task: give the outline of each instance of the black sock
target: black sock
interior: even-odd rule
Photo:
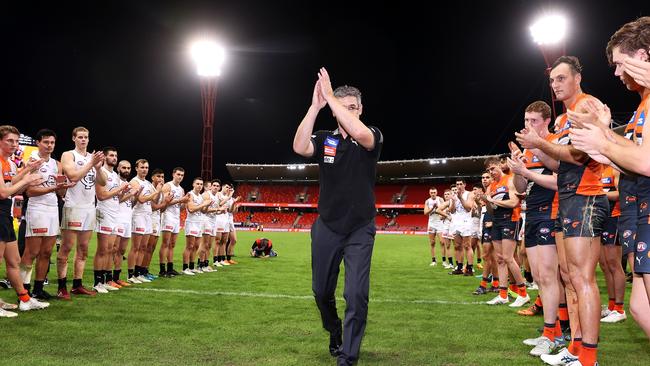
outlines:
[[[183,263],[182,267],[183,269],[184,272],[187,268],[188,270],[188,265],[187,263]]]
[[[82,287],[82,279],[73,279],[73,284],[72,288],[75,289],[73,288],[78,288]]]
[[[480,258],[478,258],[477,261],[477,263],[480,263],[478,264],[482,263],[482,259]]]
[[[436,262],[436,258],[434,257],[432,257],[432,262],[436,263],[434,262]]]
[[[173,270],[173,262],[168,262],[167,265],[167,272],[172,272]]]
[[[219,256],[213,256],[213,263],[215,263],[219,261]]]
[[[118,281],[121,273],[121,270],[114,270],[113,273],[113,279],[114,281]]]
[[[453,261],[452,257],[448,257],[448,263],[453,266],[454,264],[453,265]]]
[[[94,286],[99,285],[97,284],[102,283],[103,279],[103,275],[102,271],[96,270],[93,271],[94,275]]]
[[[165,273],[165,264],[163,263],[161,263],[159,264],[160,270],[161,273]]]
[[[194,262],[190,262],[189,265],[189,269],[192,270],[196,267],[194,267]],[[185,264],[184,265],[185,267]]]
[[[457,262],[457,270],[462,270],[463,268],[463,262]]]
[[[31,284],[29,283],[24,283],[23,286],[26,291],[30,292],[31,290]]]
[[[35,292],[39,291],[43,291],[44,281],[41,281],[35,280],[34,283],[33,291]]]
[[[473,270],[473,264],[468,264],[467,266],[467,270],[468,272],[472,272]]]
[[[106,270],[105,272],[104,270],[104,274],[105,282],[103,283],[106,283],[112,281],[113,281],[113,279],[112,274],[110,270]]]
[[[63,277],[65,278],[59,278],[58,281],[58,288],[59,290],[66,289],[67,287],[67,277]]]
[[[524,276],[527,282],[532,283],[533,281],[532,273],[527,271],[524,271]]]
[[[134,269],[129,269],[127,270],[128,274],[128,278],[133,278],[134,276]]]
[[[442,259],[443,264],[446,260],[446,257],[443,256]]]
[[[231,260],[231,256],[230,255],[226,255],[226,258],[229,262]]]
[[[201,268],[202,266],[202,261],[199,259],[197,259],[197,268]]]

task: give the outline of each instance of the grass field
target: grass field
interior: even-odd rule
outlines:
[[[311,293],[309,235],[301,233],[263,233],[274,242],[280,256],[269,260],[249,258],[246,253],[257,232],[239,232],[238,259],[240,263],[210,274],[163,279],[92,298],[73,297],[71,303],[53,300],[49,309],[24,313],[13,319],[0,319],[2,345],[0,365],[54,365],[58,364],[111,365],[335,365],[327,350],[328,336],[322,327]],[[536,328],[541,326],[543,319],[520,317],[509,307],[492,307],[476,303],[492,297],[470,295],[479,282],[476,278],[449,276],[442,267],[429,267],[428,245],[424,236],[401,236],[379,235],[376,242],[373,256],[368,324],[358,365],[542,365],[541,361],[528,355],[529,348],[521,343],[521,339],[537,336]],[[599,352],[601,365],[648,365],[650,354],[648,340],[629,315],[628,321],[602,325]],[[344,304],[341,285],[337,291],[339,312],[343,316]],[[88,285],[92,282],[91,259],[83,282]],[[7,301],[16,299],[13,291],[3,290],[0,294]],[[180,266],[180,256],[183,240],[179,237],[176,266]],[[45,288],[52,293],[57,292],[53,278],[53,284]],[[151,269],[157,271],[157,254]],[[601,294],[606,293],[601,280]]]

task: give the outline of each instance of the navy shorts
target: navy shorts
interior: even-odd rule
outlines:
[[[482,232],[481,241],[482,245],[484,243],[488,243],[492,242],[492,234],[491,236],[492,227],[483,227]]]
[[[559,216],[561,219],[564,237],[598,237],[602,234],[606,219],[609,215],[609,203],[605,195],[591,196],[574,195],[560,200],[560,209]]]
[[[637,229],[637,220],[636,216],[620,216],[618,222],[617,228],[619,245],[621,245],[623,252],[623,256],[626,256],[630,253],[634,253],[635,247],[635,241]]]
[[[650,224],[640,224],[637,229],[637,233],[635,245],[635,255],[634,272],[637,274],[650,274]]]
[[[525,247],[527,248],[534,247],[538,245],[555,245],[555,234],[554,230],[555,224],[555,220],[548,218],[533,218],[527,217],[525,227]]]
[[[17,240],[17,239],[13,224],[13,217],[6,215],[0,215],[0,242],[9,243]]]
[[[612,216],[606,218],[603,231],[601,235],[602,245],[621,245],[617,238],[617,233],[618,223],[619,217],[610,217]]]
[[[510,240],[516,240],[518,231],[518,222],[514,222],[509,220],[495,220],[494,219],[491,234],[493,241]]]

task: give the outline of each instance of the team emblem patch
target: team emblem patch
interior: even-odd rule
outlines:
[[[327,163],[334,163],[334,158],[336,155],[337,148],[339,141],[339,140],[334,138],[328,137],[327,136],[324,142],[324,162]]]
[[[550,232],[549,228],[541,228],[540,231],[541,234],[548,234]]]
[[[645,242],[638,242],[637,245],[637,252],[644,252],[647,248],[647,246]]]

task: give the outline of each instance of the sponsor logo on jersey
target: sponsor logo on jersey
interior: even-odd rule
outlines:
[[[48,228],[33,228],[32,231],[33,234],[44,234],[48,232]]]
[[[82,227],[82,223],[80,222],[74,222],[70,221],[69,223],[68,221],[68,227]]]

